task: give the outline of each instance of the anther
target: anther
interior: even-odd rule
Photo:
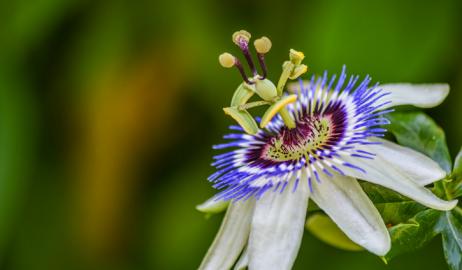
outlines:
[[[264,36],[254,41],[254,46],[256,50],[259,54],[265,54],[269,52],[272,46],[270,39]]]
[[[224,53],[219,56],[219,62],[221,65],[222,66],[226,68],[230,68],[234,66],[235,64],[235,57],[229,53]]]
[[[251,37],[250,33],[244,30],[240,30],[240,31],[235,32],[232,37],[233,42],[240,48],[244,55],[251,70],[253,74],[253,75],[257,75],[257,71],[254,64],[249,51],[248,45]]]
[[[254,84],[254,82],[250,81],[245,73],[241,63],[238,58],[234,57],[232,54],[228,53],[224,52],[226,53],[222,53],[219,57],[219,61],[220,65],[226,68],[230,68],[234,66],[238,69],[244,81],[248,84]]]
[[[254,45],[255,49],[256,49],[259,62],[260,65],[263,72],[263,75],[259,78],[262,79],[262,80],[266,78],[267,74],[267,70],[266,65],[264,60],[264,56],[271,48],[272,44],[270,40],[266,37],[262,37],[262,38],[255,40]]]

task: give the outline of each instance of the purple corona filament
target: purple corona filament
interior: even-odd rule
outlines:
[[[363,173],[368,173],[354,162],[358,159],[374,159],[375,154],[357,148],[357,146],[374,143],[367,138],[383,136],[386,131],[382,126],[389,123],[387,119],[383,118],[383,114],[391,111],[381,109],[386,103],[380,101],[387,93],[380,89],[378,85],[369,86],[371,80],[368,76],[358,84],[359,76],[351,76],[348,80],[344,66],[337,80],[335,75],[328,80],[327,71],[319,78],[312,77],[310,83],[305,87],[301,81],[297,102],[286,107],[295,119],[296,127],[292,129],[286,127],[280,116],[274,117],[265,130],[261,130],[255,135],[244,134],[240,127],[230,126],[234,133],[224,136],[229,142],[214,146],[215,149],[233,148],[233,150],[215,156],[212,165],[218,170],[208,178],[220,192],[218,198],[229,200],[244,200],[254,196],[258,198],[268,191],[283,192],[289,182],[293,182],[292,191],[296,189],[300,181],[306,181],[312,193],[314,181],[321,184],[320,173],[332,178],[334,174],[344,175],[343,169],[353,169]]]

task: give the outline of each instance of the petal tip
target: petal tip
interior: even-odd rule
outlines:
[[[458,203],[458,200],[444,201],[443,199],[442,201],[439,205],[431,207],[431,208],[442,211],[449,211],[456,207]]]
[[[223,211],[228,207],[229,203],[229,201],[219,200],[215,197],[213,197],[201,204],[197,205],[195,207],[197,211],[209,214],[214,214],[219,213]]]
[[[451,210],[457,206],[458,202],[457,198],[456,200],[449,201],[448,204],[448,209],[445,211],[447,211]]]
[[[378,256],[384,256],[388,253],[391,248],[391,239],[387,229],[382,230],[376,232],[376,237],[370,237],[367,241],[366,243],[361,244],[362,246],[370,252]]]

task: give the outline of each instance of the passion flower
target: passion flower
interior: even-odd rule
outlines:
[[[293,79],[306,72],[307,67],[301,64],[304,55],[291,49],[290,58],[283,66],[283,71],[277,87],[266,78],[266,67],[263,63],[264,76],[258,75],[251,59],[248,48],[250,34],[241,30],[234,35],[235,42],[242,49],[253,73],[252,77],[246,77],[241,64],[235,57],[227,54],[219,58],[223,66],[237,66],[244,78],[243,84],[238,87],[230,107],[224,109],[241,125],[229,127],[233,132],[224,136],[229,142],[214,146],[214,149],[232,149],[215,156],[212,164],[218,170],[208,178],[220,192],[198,208],[203,211],[212,210],[226,202],[230,204],[219,232],[199,269],[230,269],[241,253],[237,268],[247,266],[251,269],[291,269],[301,242],[309,199],[313,200],[344,232],[351,240],[373,253],[382,256],[390,250],[390,237],[381,216],[361,187],[357,179],[367,181],[393,190],[433,209],[448,210],[454,207],[458,201],[444,201],[423,186],[446,177],[445,173],[436,162],[420,153],[381,138],[389,121],[384,115],[392,110],[391,106],[407,104],[423,107],[431,107],[439,104],[448,95],[449,87],[445,84],[418,85],[406,84],[383,85],[372,84],[369,75],[360,81],[358,76],[347,76],[344,66],[339,76],[312,76],[308,83],[301,81],[291,95],[283,93],[287,79]],[[260,121],[261,130],[246,109],[253,106],[271,105]],[[271,46],[268,38],[255,43],[260,61],[264,63],[261,52],[267,52]],[[248,99],[255,93],[263,99],[246,107]],[[259,92],[258,86],[263,80],[268,80]]]

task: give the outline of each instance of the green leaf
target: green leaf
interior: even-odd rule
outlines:
[[[430,209],[395,192],[377,185],[366,182],[361,182],[361,186],[376,206],[389,230],[392,242],[392,248],[388,254],[383,258],[386,261],[391,259],[401,254],[415,250],[425,245],[438,233],[434,228],[441,212]]]
[[[412,218],[405,222],[392,227],[389,230],[392,242],[391,249],[385,257],[386,260],[390,260],[400,254],[416,250],[426,245],[432,238],[438,234],[438,230],[435,229],[442,212],[431,209],[427,209],[418,213]]]
[[[361,186],[366,193],[379,211],[383,219],[387,226],[392,226],[404,222],[406,222],[417,214],[417,213],[426,209],[426,207],[420,204],[413,201],[408,198],[397,193],[389,189],[382,187],[378,185],[366,182],[361,182]]]
[[[443,242],[446,258],[451,269],[460,269],[461,265],[461,251],[460,230],[455,230],[456,226],[460,229],[461,220],[454,219],[456,210],[444,212],[429,209],[417,213],[409,222],[399,224],[390,228],[390,232],[392,239],[392,250],[386,255],[386,259],[390,259],[402,253],[418,249],[423,246],[436,235],[441,232],[443,236]],[[452,167],[450,155],[447,146],[444,131],[428,116],[422,112],[395,112],[386,116],[390,119],[391,123],[387,128],[395,137],[399,144],[410,147],[430,157],[437,162],[445,171],[449,173]],[[455,197],[462,195],[462,190],[457,188],[456,182],[444,183],[435,183],[436,192],[441,195]],[[461,153],[457,158],[453,175],[460,175],[462,168]],[[405,207],[400,205],[404,212],[410,213],[418,209],[412,206]]]
[[[456,157],[453,170],[453,177],[456,179],[462,179],[462,147]]]
[[[430,157],[438,163],[446,172],[450,173],[452,168],[450,155],[447,146],[444,131],[429,116],[422,112],[394,112],[387,115],[387,118],[392,122],[385,127],[395,136],[399,144],[412,148]]]
[[[443,242],[444,254],[447,262],[451,270],[457,270],[462,269],[462,208],[457,207],[451,211],[445,212],[441,217],[439,225],[439,229],[441,230]]]
[[[452,175],[452,182],[446,183],[446,187],[447,191],[451,196],[453,198],[457,198],[462,196],[462,149],[461,149],[458,154],[455,160],[453,171],[451,177]]]
[[[385,223],[389,227],[399,224],[407,222],[420,212],[426,209],[426,207],[416,202],[412,201],[402,201],[404,202],[380,203],[375,205],[379,211]]]
[[[306,229],[315,236],[322,241],[328,244],[337,248],[346,250],[351,251],[358,251],[363,250],[363,248],[350,240],[327,215],[319,213],[315,213],[308,218],[305,225]]]

